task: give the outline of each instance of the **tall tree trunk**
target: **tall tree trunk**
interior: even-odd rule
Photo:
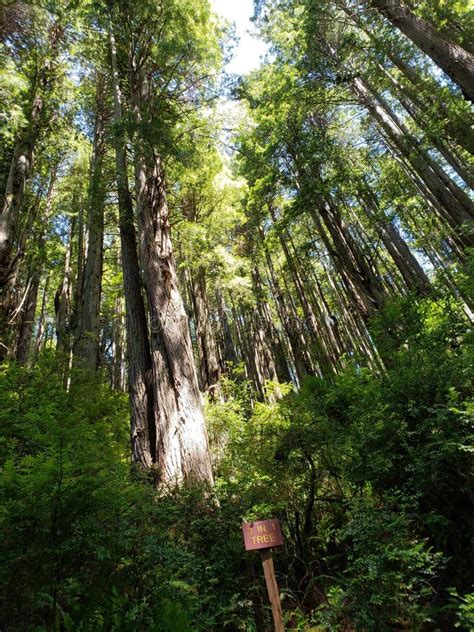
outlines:
[[[423,133],[426,140],[444,159],[450,166],[471,189],[474,189],[474,176],[468,165],[461,159],[455,153],[449,146],[446,141],[439,137],[438,133],[434,134],[429,134],[429,122],[423,117],[423,107],[417,98],[417,96],[407,92],[406,88],[402,85],[382,66],[378,65],[381,71],[388,80],[396,92],[397,97],[404,108]],[[416,103],[418,100],[418,108]]]
[[[417,46],[435,62],[461,89],[466,98],[474,102],[474,56],[458,44],[452,41],[435,29],[431,23],[415,15],[403,2],[395,0],[370,0],[370,4],[381,13]]]
[[[229,365],[236,366],[238,362],[238,356],[236,351],[230,326],[227,314],[227,311],[222,291],[216,288],[216,301],[220,327],[221,331],[222,363],[221,370],[224,372],[229,369]]]
[[[204,270],[200,269],[194,274],[194,278],[191,281],[191,289],[193,308],[196,326],[196,333],[199,351],[201,382],[203,391],[208,392],[212,398],[220,380],[220,368],[218,360],[216,341],[212,327]]]
[[[143,128],[143,111],[150,97],[144,69],[131,59],[131,76],[132,108],[138,131],[134,140],[136,193],[139,222],[139,242],[151,322],[151,350],[154,393],[154,408],[157,442],[156,446],[159,483],[175,485],[189,479],[212,482],[213,478],[206,430],[197,380],[187,317],[178,285],[172,246],[165,183],[164,169],[155,147],[150,146],[147,133]]]
[[[321,324],[316,317],[312,306],[308,298],[300,273],[295,264],[294,259],[288,247],[289,236],[284,236],[279,232],[279,240],[295,287],[299,302],[302,308],[305,318],[305,322],[312,339],[312,345],[315,349],[319,368],[321,374],[329,377],[333,371],[333,366],[330,355],[324,343],[323,337],[321,333]],[[276,222],[275,212],[270,203],[268,207],[273,221]]]
[[[15,348],[15,358],[21,363],[25,365],[28,361],[33,331],[33,328],[39,289],[41,274],[41,268],[37,267],[33,272],[30,280],[23,310],[22,310]]]
[[[33,364],[34,360],[37,358],[43,347],[44,341],[45,331],[45,327],[46,305],[49,287],[49,282],[50,278],[48,273],[44,282],[40,311],[38,319],[38,323],[36,333],[34,347],[34,354],[32,354],[32,360],[30,360],[30,364]]]
[[[354,304],[366,322],[380,308],[385,298],[380,282],[375,278],[367,263],[363,259],[363,255],[359,252],[355,258],[354,253],[358,251],[354,243],[350,248],[347,240],[352,242],[334,205],[330,207],[323,202],[318,201],[318,209],[311,208],[310,213],[319,234],[341,277]],[[329,238],[328,232],[332,239],[332,244]],[[323,227],[321,217],[324,223]]]
[[[267,292],[263,285],[262,278],[257,267],[254,267],[252,275],[256,305],[253,322],[254,336],[256,343],[255,347],[260,367],[260,373],[264,376],[264,381],[279,382],[277,381],[287,382],[291,379],[279,334],[274,324],[267,298]]]
[[[272,286],[272,290],[277,306],[280,319],[291,349],[294,366],[297,378],[300,383],[306,376],[314,373],[311,362],[307,355],[307,350],[296,324],[296,320],[289,314],[282,290],[275,272],[272,258],[264,241],[265,256]],[[263,242],[263,231],[261,235]]]
[[[307,288],[308,300],[317,314],[318,329],[318,333],[321,340],[320,344],[324,347],[328,363],[334,373],[340,368],[340,357],[343,351],[335,334],[336,327],[330,314],[316,274],[313,273],[313,279],[307,272],[312,269],[312,261],[305,262],[301,258],[290,234],[289,241],[292,247],[293,252],[293,256],[298,266],[299,272],[305,287]]]
[[[72,218],[70,222],[68,241],[65,258],[63,276],[60,286],[56,292],[54,302],[55,306],[56,324],[57,350],[63,353],[69,353],[70,347],[70,341],[69,337],[70,327],[71,305],[71,273],[72,275],[71,263],[75,222],[75,218]]]
[[[457,233],[457,239],[466,246],[474,246],[474,235],[472,231],[472,223],[474,219],[474,204],[470,199],[434,162],[410,137],[386,103],[381,103],[380,98],[373,95],[365,81],[358,77],[353,82],[355,92],[374,118],[379,124],[395,147],[408,162],[435,198],[442,206],[444,213],[444,219]]]
[[[425,272],[396,228],[385,216],[383,212],[378,206],[377,198],[364,181],[364,187],[361,193],[363,200],[363,207],[368,217],[374,224],[384,244],[401,274],[407,286],[411,290],[415,290],[424,294],[429,294],[432,289],[431,284]]]
[[[123,129],[122,103],[115,38],[111,27],[109,36],[114,104],[114,136],[121,247],[121,256],[125,302],[128,376],[131,411],[131,430],[132,460],[144,469],[150,469],[156,462],[156,430],[153,409],[153,387],[151,378],[152,366],[147,323],[137,249],[137,242],[134,219],[133,203],[129,187],[127,168],[126,141]]]
[[[391,38],[381,38],[378,34],[380,29],[374,27],[373,23],[361,19],[361,15],[346,5],[345,0],[343,0],[338,4],[346,14],[374,43],[377,50],[382,50],[388,59],[402,74],[409,84],[404,86],[411,101],[416,105],[419,115],[424,121],[422,128],[426,129],[432,121],[430,119],[426,120],[424,116],[425,112],[429,111],[429,117],[435,117],[435,121],[442,125],[447,137],[457,145],[474,155],[474,132],[467,117],[460,113],[454,112],[444,103],[440,92],[441,88],[433,78],[423,76],[415,65],[411,65],[405,61],[401,46],[397,46]]]
[[[106,149],[105,138],[105,128],[107,116],[104,98],[106,87],[105,76],[99,75],[96,81],[96,106],[94,135],[90,171],[87,230],[88,238],[82,288],[79,293],[80,302],[77,308],[77,314],[74,349],[75,355],[82,360],[85,365],[93,369],[97,368],[99,355],[100,321],[100,304],[102,281],[104,220],[105,189],[103,163]]]
[[[123,300],[120,296],[115,299],[113,323],[112,324],[112,361],[111,380],[112,388],[118,391],[125,391],[126,383],[126,357],[125,353],[126,343],[125,324]]]
[[[18,223],[23,207],[25,188],[31,176],[36,146],[45,125],[44,115],[45,101],[50,93],[54,83],[54,62],[57,55],[62,31],[61,24],[57,21],[50,27],[49,38],[49,54],[45,59],[36,79],[34,86],[30,112],[27,125],[19,132],[14,149],[0,211],[0,336],[2,340],[7,339],[7,333],[9,314],[15,307],[11,302],[11,289],[13,266],[15,258],[15,242],[18,230]],[[0,360],[5,354],[6,345],[0,345]]]

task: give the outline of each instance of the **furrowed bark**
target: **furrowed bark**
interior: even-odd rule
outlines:
[[[139,245],[150,314],[151,332],[150,341],[154,395],[154,411],[156,434],[157,470],[160,484],[175,485],[187,480],[213,481],[207,434],[202,409],[201,397],[198,386],[187,318],[178,284],[171,239],[164,170],[160,157],[143,132],[143,110],[150,98],[148,82],[141,64],[139,68],[135,61],[131,59],[131,76],[132,108],[138,132],[134,140],[136,194],[139,223]]]
[[[156,461],[156,432],[153,411],[153,390],[151,380],[152,367],[148,333],[148,327],[142,291],[142,284],[138,257],[133,205],[128,179],[125,138],[123,130],[122,103],[115,38],[111,28],[109,38],[111,57],[112,81],[114,104],[114,138],[121,246],[121,256],[126,313],[126,330],[128,375],[131,411],[131,432],[132,458],[134,462],[144,469],[150,469]]]

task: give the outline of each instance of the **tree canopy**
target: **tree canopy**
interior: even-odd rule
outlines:
[[[0,629],[7,631],[268,631],[273,625],[258,554],[243,550],[241,522],[279,518],[285,543],[273,552],[286,629],[306,631],[472,630],[474,626],[473,366],[474,279],[473,13],[468,1],[254,0],[254,25],[268,49],[258,68],[241,77],[225,72],[235,39],[232,26],[215,13],[209,0],[17,0],[0,2],[0,238]]]

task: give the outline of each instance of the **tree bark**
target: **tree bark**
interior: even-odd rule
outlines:
[[[21,363],[25,365],[28,361],[32,337],[34,321],[41,275],[41,269],[38,268],[33,271],[30,281],[24,307],[22,311],[17,337],[15,353],[15,358]]]
[[[126,141],[123,130],[122,103],[115,38],[111,27],[109,37],[111,60],[113,94],[114,102],[113,119],[115,127],[114,138],[121,247],[121,256],[126,313],[126,329],[128,376],[131,411],[131,440],[133,461],[145,470],[149,470],[156,462],[156,432],[153,408],[153,390],[151,378],[152,368],[147,321],[143,296],[134,219],[133,203],[129,187],[127,168]]]
[[[458,44],[452,41],[435,29],[431,23],[417,16],[402,2],[394,0],[370,0],[370,4],[384,16],[437,64],[461,89],[465,97],[474,102],[474,56]]]
[[[71,273],[72,275],[71,263],[75,222],[75,218],[71,218],[68,241],[65,258],[63,276],[61,284],[56,293],[54,302],[55,306],[57,347],[58,352],[68,353],[70,349],[69,333],[70,329],[71,303]]]
[[[199,269],[194,275],[194,277],[191,281],[191,289],[194,317],[195,317],[196,333],[199,351],[201,383],[204,392],[208,392],[213,398],[220,378],[220,368],[218,360],[216,340],[212,329],[211,318],[207,294],[205,275],[203,269]]]
[[[100,334],[100,304],[102,283],[103,251],[105,189],[103,163],[106,149],[105,138],[105,128],[107,116],[104,98],[106,87],[104,75],[98,75],[96,82],[96,106],[93,146],[90,171],[87,230],[88,237],[82,288],[79,293],[80,303],[77,307],[77,315],[74,348],[74,355],[81,359],[84,365],[95,370],[98,366]]]
[[[370,220],[373,222],[386,248],[400,272],[408,288],[408,289],[417,291],[423,294],[430,294],[432,290],[431,284],[426,274],[406,243],[402,238],[400,234],[393,224],[387,219],[379,208],[374,194],[364,182],[365,186],[361,193],[363,203],[362,206]]]
[[[0,212],[0,337],[5,340],[8,324],[9,314],[15,306],[11,304],[11,289],[13,265],[15,259],[14,252],[18,221],[22,211],[25,189],[31,175],[34,159],[34,153],[39,139],[45,125],[44,115],[45,101],[53,88],[53,69],[63,28],[57,20],[51,27],[49,34],[49,53],[44,60],[43,65],[39,72],[32,90],[33,95],[27,125],[19,132],[14,149]],[[6,354],[6,345],[0,345],[0,359]]]
[[[474,235],[472,231],[472,224],[474,217],[474,205],[468,196],[454,183],[447,176],[422,149],[418,147],[407,133],[387,104],[380,101],[380,97],[375,97],[365,81],[358,77],[353,80],[354,90],[361,102],[379,124],[395,147],[409,163],[443,209],[443,220],[456,231],[456,238],[466,246],[474,246]]]
[[[156,445],[158,477],[161,484],[176,485],[188,479],[212,482],[213,478],[206,430],[197,380],[187,318],[178,284],[172,247],[165,181],[164,168],[155,147],[151,146],[143,126],[144,122],[143,108],[150,100],[149,88],[143,67],[131,59],[131,78],[132,108],[137,129],[134,141],[136,194],[139,223],[139,245],[150,312],[151,332],[150,340],[154,394],[154,410],[156,429]]]

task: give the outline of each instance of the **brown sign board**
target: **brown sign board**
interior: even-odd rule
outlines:
[[[242,526],[245,548],[247,550],[252,550],[269,548],[283,545],[283,541],[279,521],[276,519],[271,519],[246,523],[244,522]]]

